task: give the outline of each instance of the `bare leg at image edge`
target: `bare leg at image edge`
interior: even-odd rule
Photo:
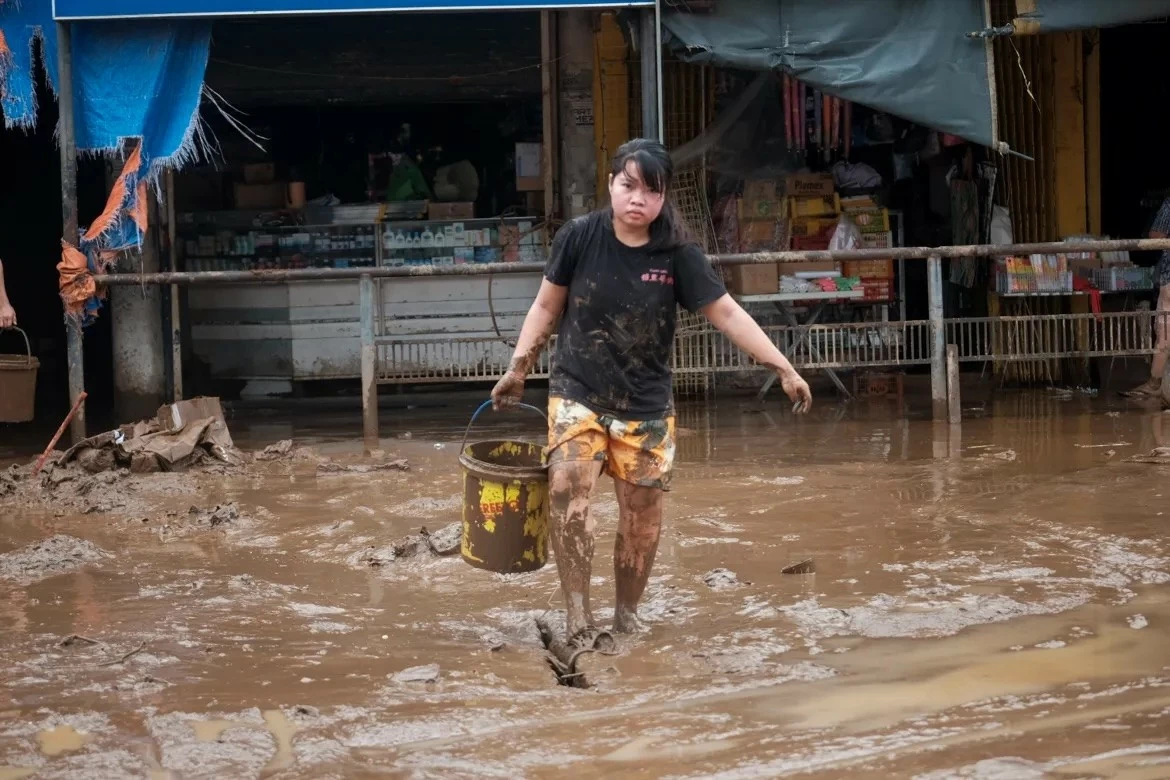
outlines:
[[[589,592],[596,531],[590,508],[590,500],[601,469],[600,462],[564,462],[550,467],[550,500],[551,540],[567,610],[566,630],[570,646],[604,651],[614,648],[612,637],[597,628],[592,615]],[[663,490],[643,487],[615,479],[615,491],[619,505],[619,523],[614,553],[616,595],[614,631],[621,633],[633,632],[638,629],[637,607],[647,585],[659,542],[662,518]]]

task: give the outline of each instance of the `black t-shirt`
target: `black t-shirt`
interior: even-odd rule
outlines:
[[[694,313],[727,293],[721,278],[700,248],[695,243],[660,252],[626,246],[615,235],[610,214],[607,209],[568,222],[556,235],[544,276],[552,283],[569,288],[565,311],[560,324],[550,380],[550,393],[579,402],[596,412],[628,420],[652,419],[669,413],[673,408],[670,363],[678,304]]]

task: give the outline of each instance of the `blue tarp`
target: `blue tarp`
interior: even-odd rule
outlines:
[[[177,166],[197,156],[200,125],[198,113],[211,40],[211,22],[196,20],[139,20],[116,22],[72,23],[73,98],[76,142],[79,152],[124,153],[131,138],[138,140],[134,153],[130,154],[103,213],[81,236],[63,236],[63,260],[59,266],[62,296],[70,313],[90,320],[98,305],[91,274],[105,269],[121,250],[140,246],[146,221],[147,183],[165,166]],[[0,4],[0,92],[7,127],[31,127],[37,120],[35,83],[34,40],[40,39],[44,65],[54,92],[58,86],[56,29],[50,0],[24,0]]]
[[[199,105],[211,39],[211,22],[190,20],[176,21],[141,20],[130,22],[91,22],[72,25],[74,102],[77,147],[83,151],[114,151],[128,138],[142,138],[145,166],[170,161],[181,162],[192,153]],[[3,112],[8,127],[28,127],[36,122],[33,51],[32,40],[38,36],[42,42],[44,62],[54,92],[58,83],[56,34],[49,0],[24,0],[15,6],[11,3],[0,4],[0,28],[11,54],[6,65],[0,64]]]

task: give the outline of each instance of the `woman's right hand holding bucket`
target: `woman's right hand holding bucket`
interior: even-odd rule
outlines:
[[[511,367],[494,387],[491,393],[493,409],[497,411],[514,409],[522,399],[526,377],[525,373]]]

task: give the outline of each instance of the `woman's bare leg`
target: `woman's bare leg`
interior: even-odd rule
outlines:
[[[660,488],[640,486],[615,478],[615,489],[620,512],[614,555],[616,598],[614,630],[620,632],[633,632],[638,628],[637,607],[644,593],[654,561],[661,533],[664,491]]]
[[[566,461],[552,464],[549,471],[551,540],[567,611],[567,633],[569,637],[593,623],[589,597],[589,589],[594,548],[595,525],[590,510],[590,501],[602,464],[597,461]]]

